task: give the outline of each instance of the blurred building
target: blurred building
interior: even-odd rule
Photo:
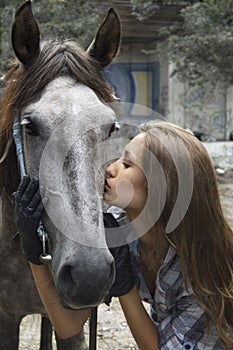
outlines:
[[[156,48],[158,41],[158,30],[162,27],[174,23],[177,19],[181,6],[173,5],[160,6],[159,12],[143,22],[139,21],[136,17],[132,15],[132,7],[129,0],[111,1],[98,1],[97,5],[101,13],[104,15],[110,6],[114,7],[117,11],[121,19],[122,25],[122,46],[120,54],[117,60],[106,71],[106,76],[113,88],[114,93],[119,97],[121,101],[126,103],[124,110],[126,117],[133,122],[138,123],[145,120],[163,117],[174,123],[202,134],[209,138],[220,140],[227,139],[233,127],[233,88],[222,85],[217,82],[215,88],[191,87],[187,84],[181,83],[176,77],[171,74],[173,70],[173,65],[168,63],[166,54],[160,57],[156,52]]]

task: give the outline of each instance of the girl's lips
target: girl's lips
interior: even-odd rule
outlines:
[[[105,191],[111,188],[111,187],[108,183],[106,179],[105,178],[105,183],[104,187]]]

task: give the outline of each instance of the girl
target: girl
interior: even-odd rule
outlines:
[[[222,213],[214,168],[206,150],[199,140],[181,128],[170,123],[152,121],[142,126],[141,131],[127,146],[122,157],[107,168],[104,198],[108,203],[125,210],[119,216],[105,215],[105,225],[111,228],[118,226],[124,230],[124,226],[133,230],[134,235],[126,235],[126,244],[121,246],[116,240],[110,249],[115,259],[116,271],[116,280],[109,293],[108,301],[114,296],[118,296],[122,308],[131,331],[140,349],[145,350],[206,349],[233,349],[233,234]],[[35,281],[42,300],[58,334],[64,339],[79,333],[88,316],[88,310],[65,310],[59,303],[49,268],[43,265],[35,265],[35,259],[31,266]],[[34,250],[32,243],[37,237],[29,241],[41,216],[42,206],[29,217],[27,206],[37,208],[39,201],[30,199],[39,186],[37,181],[26,178],[21,185],[15,195],[16,221],[21,229],[21,238],[25,254],[29,257]],[[141,298],[151,304],[150,316],[145,311]],[[111,242],[111,230],[107,230],[108,236]]]

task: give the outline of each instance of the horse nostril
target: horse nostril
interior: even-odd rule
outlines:
[[[73,282],[72,273],[72,267],[69,265],[64,265],[61,270],[60,273],[60,278],[59,280],[61,288],[64,289],[71,291],[73,288],[74,280]]]

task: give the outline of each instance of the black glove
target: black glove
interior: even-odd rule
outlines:
[[[109,248],[111,253],[114,258],[116,271],[116,275],[114,283],[111,288],[107,297],[106,297],[104,302],[109,305],[113,296],[118,297],[123,295],[129,292],[133,287],[135,283],[135,278],[132,271],[129,249],[128,245],[123,245],[121,246]],[[107,213],[108,214],[104,214],[104,224],[106,228],[119,226],[115,218],[111,214]]]
[[[43,205],[40,193],[39,182],[37,178],[33,177],[31,180],[29,176],[24,176],[16,192],[13,193],[13,198],[15,207],[14,212],[14,216],[17,227],[18,226],[19,230],[21,246],[23,253],[27,258],[31,262],[40,266],[42,263],[39,258],[42,253],[42,243],[37,233],[37,229],[39,225],[40,220],[42,216],[43,209]]]

